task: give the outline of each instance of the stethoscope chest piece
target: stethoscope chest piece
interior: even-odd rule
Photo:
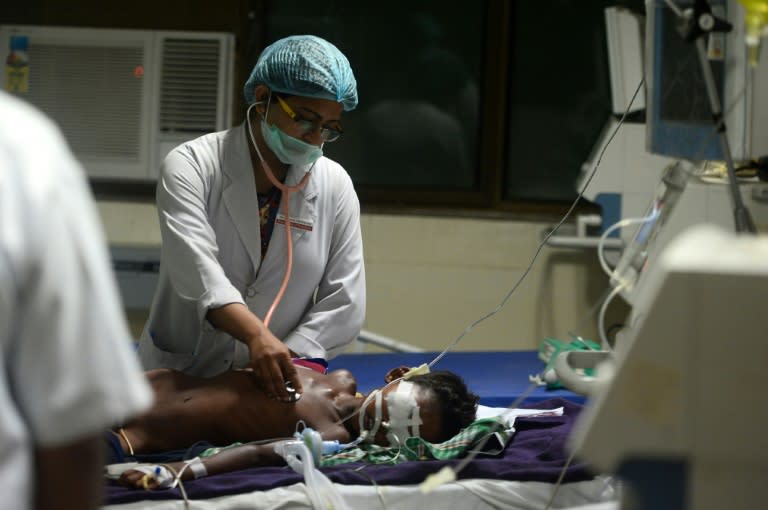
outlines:
[[[286,380],[288,381],[285,381],[285,385],[286,389],[289,394],[289,402],[294,403],[298,401],[301,397],[301,393],[298,393],[293,387],[290,381]]]

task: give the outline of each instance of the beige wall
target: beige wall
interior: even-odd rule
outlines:
[[[431,350],[440,350],[453,341],[472,323],[496,309],[526,269],[537,250],[545,224],[504,220],[370,214],[364,214],[362,220],[367,275],[368,309],[365,326],[368,330]],[[460,350],[507,350],[534,349],[546,337],[567,338],[569,329],[586,338],[596,338],[594,317],[587,314],[605,289],[606,279],[599,268],[594,250],[561,250],[544,247],[529,274],[498,313],[479,324],[455,347]],[[159,245],[160,238],[155,209],[151,204],[101,201],[99,207],[109,241],[114,244]],[[134,334],[138,333],[145,317],[143,311],[130,311],[128,315]],[[618,302],[608,315],[621,318],[626,311]]]

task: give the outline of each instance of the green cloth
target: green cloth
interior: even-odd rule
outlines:
[[[597,351],[601,350],[600,344],[588,339],[579,338],[567,342],[552,338],[545,338],[538,350],[538,356],[546,365],[540,374],[544,374],[547,370],[552,369],[556,359],[561,352],[570,351]],[[546,383],[540,379],[536,378],[540,385],[546,385],[549,390],[565,388],[560,381]],[[578,369],[577,372],[589,376],[595,376],[594,369],[589,368],[585,369]]]
[[[457,435],[442,443],[431,443],[419,437],[411,437],[406,439],[404,447],[384,447],[373,444],[365,444],[333,454],[322,456],[320,467],[334,466],[354,462],[365,462],[375,464],[397,464],[408,461],[419,460],[444,460],[458,458],[464,455],[469,449],[489,436],[495,437],[501,449],[505,446],[511,437],[513,431],[508,430],[504,420],[499,417],[478,419],[461,431]],[[199,457],[208,457],[226,449],[242,445],[242,443],[234,443],[224,447],[210,448],[201,453]]]
[[[454,437],[442,443],[431,443],[419,437],[411,437],[405,440],[405,447],[386,447],[370,444],[366,444],[331,455],[322,456],[321,467],[333,466],[353,462],[366,462],[376,464],[397,464],[408,461],[417,460],[444,460],[457,458],[462,456],[473,446],[477,444],[489,435],[494,435],[502,447],[506,445],[512,434],[507,429],[503,419],[495,417],[477,420],[461,431]]]

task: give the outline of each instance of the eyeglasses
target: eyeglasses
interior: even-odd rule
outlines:
[[[343,133],[340,126],[334,127],[320,125],[318,121],[306,119],[292,109],[279,95],[275,94],[278,103],[282,109],[299,127],[303,134],[309,134],[319,129],[322,138],[324,142],[332,142],[338,139]]]

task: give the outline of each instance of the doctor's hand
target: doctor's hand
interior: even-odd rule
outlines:
[[[260,386],[270,398],[287,402],[291,402],[292,394],[286,388],[286,381],[289,381],[296,393],[302,393],[302,387],[295,366],[291,360],[291,352],[284,344],[265,328],[260,335],[247,341],[250,352],[250,366]]]
[[[258,384],[269,397],[284,401],[291,401],[291,393],[286,389],[285,381],[290,381],[296,393],[301,393],[302,390],[295,367],[291,361],[291,355],[289,350],[243,303],[231,303],[221,307],[209,310],[206,317],[217,329],[224,331],[243,342],[248,348],[250,359],[248,365],[252,370]]]

